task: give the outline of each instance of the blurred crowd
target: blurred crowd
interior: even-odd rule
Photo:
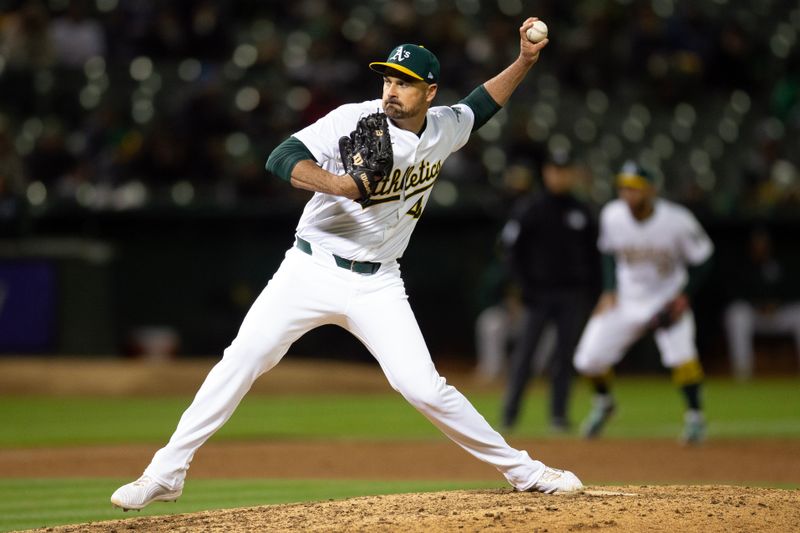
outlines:
[[[517,50],[516,29],[532,13],[549,23],[551,41],[539,64],[509,105],[478,133],[478,138],[448,162],[433,198],[435,208],[475,207],[499,212],[512,194],[531,186],[543,152],[566,147],[578,155],[585,167],[584,196],[598,204],[613,196],[612,175],[623,159],[638,158],[660,174],[666,195],[717,216],[782,213],[795,218],[800,199],[800,62],[796,43],[800,22],[800,3],[774,0],[604,0],[522,2],[518,0],[399,0],[259,2],[120,0],[25,0],[2,2],[0,30],[0,219],[67,205],[83,209],[134,209],[157,205],[178,208],[209,205],[266,209],[298,204],[306,198],[265,173],[263,166],[269,151],[286,136],[341,103],[378,97],[381,83],[365,66],[401,42],[421,43],[433,50],[443,63],[438,104],[453,104],[503,67]]]

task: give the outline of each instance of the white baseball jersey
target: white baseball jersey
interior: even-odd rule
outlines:
[[[417,222],[427,203],[432,188],[441,171],[445,158],[468,142],[475,116],[469,105],[457,104],[451,107],[443,106],[428,109],[425,129],[419,136],[409,131],[398,128],[388,121],[394,157],[392,172],[377,187],[370,206],[364,208],[352,199],[316,192],[306,205],[297,227],[297,235],[320,246],[327,251],[351,260],[377,262],[392,261],[402,256]],[[293,135],[308,148],[322,168],[335,174],[344,174],[338,147],[339,138],[350,134],[362,116],[382,110],[381,99],[344,105]]]
[[[713,251],[713,244],[703,229],[688,209],[664,199],[657,199],[654,204],[654,211],[650,217],[643,221],[635,219],[626,203],[621,198],[608,203],[601,211],[598,245],[601,252],[614,255],[616,260],[617,291],[619,298],[651,301],[656,309],[675,296],[685,287],[687,279],[686,265],[700,264],[709,258]]]

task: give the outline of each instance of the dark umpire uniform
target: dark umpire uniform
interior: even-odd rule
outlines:
[[[504,427],[511,428],[516,423],[525,388],[531,376],[532,360],[544,328],[551,321],[557,330],[557,341],[549,366],[551,382],[551,424],[554,430],[568,430],[567,405],[572,376],[572,355],[599,289],[600,267],[596,244],[597,224],[589,206],[575,197],[572,192],[576,178],[576,170],[568,153],[550,154],[542,169],[542,190],[518,201],[503,231],[503,241],[507,249],[511,268],[520,286],[525,310],[524,328],[511,356],[511,362],[502,416]]]

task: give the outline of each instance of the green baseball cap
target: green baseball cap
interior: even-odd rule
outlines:
[[[393,70],[404,74],[418,80],[424,81],[430,84],[438,83],[440,72],[440,63],[434,54],[422,46],[410,44],[401,44],[393,49],[385,62],[373,62],[369,64],[370,69],[386,76],[388,70]]]

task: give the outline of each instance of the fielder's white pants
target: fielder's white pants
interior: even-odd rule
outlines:
[[[511,314],[503,305],[499,304],[484,309],[477,317],[475,327],[475,337],[477,352],[477,374],[486,379],[492,379],[499,378],[505,370],[506,366],[507,346],[511,337],[513,328]]]
[[[577,347],[573,362],[577,371],[586,376],[599,376],[621,361],[629,347],[646,332],[647,324],[652,316],[652,309],[644,309],[632,302],[620,299],[614,307],[591,317],[586,326]],[[692,311],[687,310],[674,324],[667,328],[658,329],[654,335],[663,366],[673,369],[698,357],[695,342],[695,323]]]
[[[761,312],[752,305],[744,301],[736,301],[729,305],[725,312],[725,323],[732,367],[735,376],[740,379],[748,379],[752,377],[754,361],[753,348],[753,335],[758,334],[790,334],[794,336],[798,358],[800,358],[800,303],[794,303],[781,306],[770,313]]]
[[[508,345],[519,340],[524,322],[524,310],[513,314],[503,304],[498,304],[485,309],[477,316],[475,329],[476,339],[477,365],[476,371],[479,376],[489,381],[501,377],[506,370],[508,357]],[[533,358],[532,375],[541,375],[547,365],[555,347],[557,339],[557,332],[555,327],[552,323],[548,323],[543,330]]]
[[[346,329],[362,341],[379,363],[391,386],[452,440],[475,457],[496,467],[517,490],[528,490],[545,470],[543,464],[530,458],[526,452],[511,448],[475,409],[461,393],[447,383],[436,370],[407,299],[398,263],[383,264],[373,276],[354,273],[337,266],[330,254],[313,245],[313,256],[294,248],[289,250],[279,269],[249,310],[234,341],[225,351],[222,359],[210,372],[182,417],[168,444],[156,453],[145,473],[172,490],[182,486],[191,461],[198,448],[228,420],[256,378],[276,365],[285,354],[291,344],[307,331],[324,324],[336,324]]]

